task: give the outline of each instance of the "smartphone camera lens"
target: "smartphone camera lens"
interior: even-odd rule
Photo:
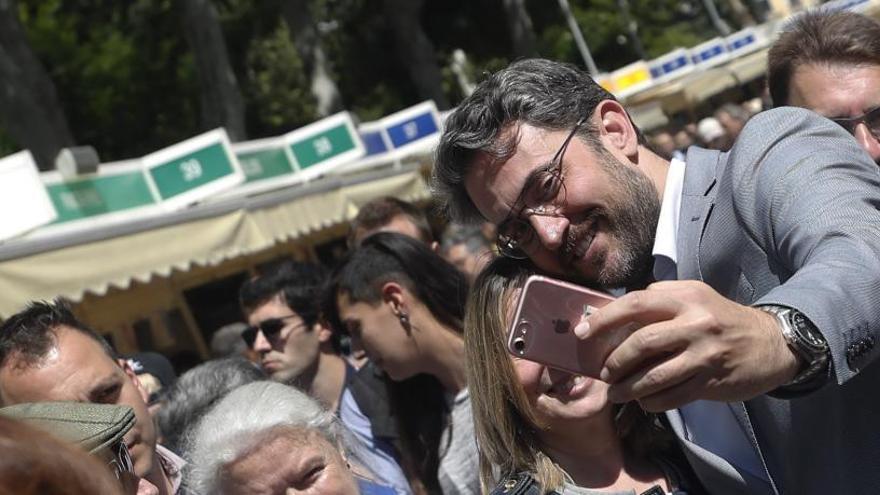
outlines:
[[[531,329],[531,323],[525,319],[521,319],[516,326],[516,335],[511,343],[512,350],[520,355],[524,354],[527,344],[525,339],[528,333]]]

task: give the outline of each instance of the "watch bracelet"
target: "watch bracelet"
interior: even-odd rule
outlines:
[[[805,348],[806,346],[799,343],[799,336],[788,316],[797,310],[789,307],[777,305],[762,305],[756,307],[774,316],[778,322],[786,343],[803,361],[802,367],[791,381],[780,387],[792,392],[800,390],[807,392],[820,387],[828,377],[827,371],[830,366],[830,349],[826,345],[823,355],[819,357]]]

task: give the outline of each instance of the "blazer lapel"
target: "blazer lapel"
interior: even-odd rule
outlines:
[[[677,235],[677,264],[678,280],[691,279],[702,280],[698,254],[703,231],[714,204],[717,176],[721,169],[723,155],[719,152],[693,147],[688,150],[679,218],[679,225]]]
[[[767,464],[751,423],[745,403],[741,402],[733,402],[728,404],[742,429],[744,434],[757,454],[764,471],[764,473],[775,493],[779,492],[778,488],[767,466]]]
[[[728,154],[693,147],[688,150],[676,243],[678,280],[703,280],[699,256],[704,231],[715,203],[719,178],[725,167]],[[727,493],[731,487],[720,488],[723,484],[732,483],[733,488],[729,493],[779,493],[768,472],[744,404],[740,402],[730,404],[733,413],[759,457],[770,483],[739,472],[726,461],[691,442],[679,410],[667,411],[666,415],[672,430],[681,441],[681,445],[696,471],[703,474],[704,482],[711,486],[714,481],[718,483],[719,493]],[[723,474],[720,478],[712,479],[719,474]]]
[[[726,460],[703,448],[689,440],[687,431],[680,413],[676,408],[665,412],[665,416],[672,431],[678,439],[680,446],[692,469],[703,484],[707,487],[711,487],[711,492],[715,495],[740,495],[744,493],[755,494],[780,495],[775,487],[763,480],[755,477],[746,472],[740,472]]]

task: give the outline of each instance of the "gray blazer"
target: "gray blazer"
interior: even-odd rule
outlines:
[[[880,347],[880,269],[880,169],[842,128],[806,109],[782,108],[760,113],[749,122],[731,151],[722,153],[693,148],[688,153],[678,235],[678,278],[702,280],[727,297],[745,305],[778,304],[797,308],[815,323],[830,345],[833,363],[828,384],[810,395],[788,400],[765,395],[732,406],[742,428],[753,444],[772,484],[769,494],[880,494],[880,367],[875,363]],[[768,493],[767,484],[737,474],[728,463],[684,439],[680,417],[673,410],[668,417],[698,475],[712,494]]]

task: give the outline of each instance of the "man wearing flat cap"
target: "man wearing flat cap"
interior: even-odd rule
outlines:
[[[125,443],[131,453],[135,474],[156,486],[160,495],[176,494],[180,487],[183,460],[157,443],[157,431],[146,405],[147,396],[136,375],[126,362],[116,360],[116,354],[102,337],[77,320],[64,300],[57,300],[53,303],[33,302],[24,310],[10,317],[0,325],[0,404],[7,406],[23,403],[54,401],[65,401],[125,405],[133,408],[135,419],[134,427],[125,435]]]
[[[124,436],[135,424],[134,410],[128,406],[71,402],[43,402],[41,403],[26,403],[0,408],[0,415],[23,422],[46,432],[59,439],[76,446],[103,461],[119,481],[126,493],[135,494],[150,494],[157,493],[157,488],[146,480],[139,478],[135,475],[129,451],[124,442]]]

